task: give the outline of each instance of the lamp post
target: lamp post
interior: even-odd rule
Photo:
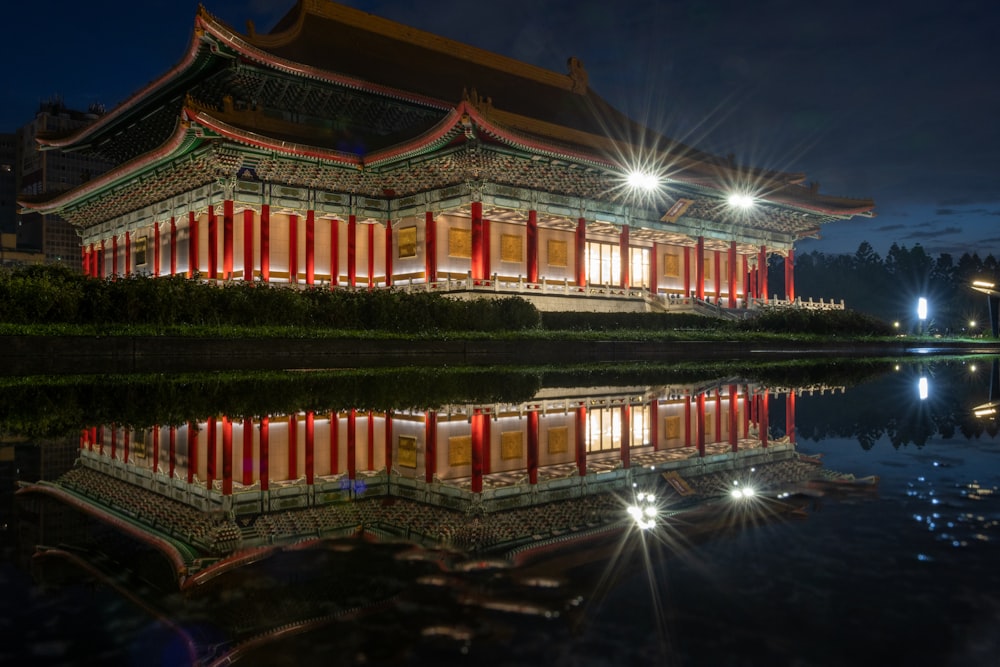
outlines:
[[[924,328],[924,324],[927,318],[928,308],[927,299],[923,297],[918,298],[917,310],[917,314],[919,322],[919,335],[923,335],[925,330]]]
[[[998,314],[1000,314],[1000,293],[995,288],[995,284],[987,281],[977,280],[972,282],[971,289],[987,295],[988,310],[988,314],[992,336],[998,338]]]

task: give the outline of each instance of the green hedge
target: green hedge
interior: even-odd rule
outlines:
[[[532,304],[518,297],[512,297],[461,301],[430,293],[406,293],[392,289],[364,290],[295,289],[264,284],[239,282],[216,286],[179,276],[155,278],[132,276],[103,280],[88,278],[56,266],[35,266],[0,272],[0,321],[12,324],[114,324],[272,326],[295,326],[350,330],[374,330],[398,332],[447,331],[507,331],[537,328],[541,318]]]
[[[849,310],[815,310],[783,308],[763,310],[753,318],[737,323],[736,328],[743,331],[797,334],[810,334],[826,336],[890,336],[896,333],[890,324],[861,312]]]

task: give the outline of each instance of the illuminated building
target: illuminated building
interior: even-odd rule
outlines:
[[[546,70],[322,0],[303,0],[268,34],[238,32],[199,9],[189,47],[180,62],[100,119],[73,134],[40,137],[43,148],[98,156],[119,166],[64,194],[24,199],[25,210],[64,216],[82,235],[81,263],[86,274],[196,275],[211,280],[252,280],[308,286],[428,289],[453,293],[520,293],[544,310],[604,310],[699,309],[707,303],[733,310],[770,297],[762,268],[771,254],[786,258],[785,300],[795,300],[792,268],[795,240],[816,234],[827,221],[872,215],[873,202],[822,194],[802,176],[745,166],[672,141],[620,114],[590,88],[583,64],[571,57],[567,74]]]

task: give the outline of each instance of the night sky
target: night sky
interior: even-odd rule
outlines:
[[[917,1],[913,0],[675,0],[497,0],[481,3],[464,0],[346,0],[349,6],[563,73],[570,55],[582,59],[592,88],[619,109],[674,138],[721,155],[732,154],[742,163],[805,174],[826,193],[876,200],[878,217],[824,225],[821,240],[805,240],[797,246],[799,252],[854,253],[865,240],[883,257],[893,241],[908,247],[920,244],[931,254],[976,252],[1000,257],[1000,5],[992,0]],[[3,8],[6,53],[0,131],[13,131],[30,120],[41,101],[58,94],[73,109],[100,102],[110,109],[178,62],[190,40],[197,3],[176,0],[55,2],[13,2]],[[293,6],[295,0],[204,0],[205,8],[243,33],[248,19],[263,33]]]

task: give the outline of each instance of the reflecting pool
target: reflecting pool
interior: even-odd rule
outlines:
[[[0,388],[4,588],[0,661],[12,664],[184,665],[663,664],[693,665],[992,664],[999,644],[1000,580],[998,573],[1000,361],[983,356],[899,362],[880,360],[693,370],[679,367],[341,372],[12,381]]]

